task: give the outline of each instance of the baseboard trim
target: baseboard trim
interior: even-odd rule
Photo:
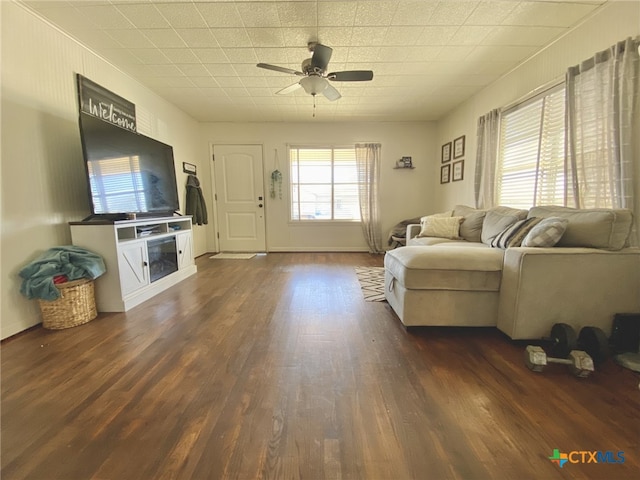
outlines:
[[[308,252],[312,253],[331,252],[360,253],[368,253],[368,250],[361,247],[293,247],[270,247],[269,252],[279,253],[296,252]]]

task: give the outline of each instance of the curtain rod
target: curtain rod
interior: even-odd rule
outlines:
[[[538,95],[539,95],[560,85],[565,82],[565,76],[563,75],[552,80],[532,90],[506,105],[505,105],[499,109],[503,112],[513,108]]]

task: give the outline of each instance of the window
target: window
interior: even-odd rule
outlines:
[[[534,205],[565,205],[565,92],[563,84],[504,112],[501,117],[499,149],[497,165],[496,197],[499,205],[506,205],[516,208],[529,208]]]
[[[360,221],[360,214],[358,192],[358,180],[354,147],[313,147],[291,146],[289,150],[291,187],[291,219],[295,221]]]

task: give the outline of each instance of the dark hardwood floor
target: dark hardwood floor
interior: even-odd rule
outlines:
[[[257,479],[612,479],[637,478],[640,471],[640,394],[637,375],[608,362],[589,379],[574,378],[561,365],[542,374],[531,373],[523,364],[523,342],[513,342],[495,329],[404,328],[386,303],[365,303],[352,267],[383,264],[380,255],[327,253],[276,253],[247,260],[210,260],[208,255],[197,259],[199,274],[125,314],[103,314],[86,325],[56,332],[36,328],[2,343],[1,479]],[[561,451],[624,452],[624,463],[566,463],[562,469],[548,459],[556,448]]]

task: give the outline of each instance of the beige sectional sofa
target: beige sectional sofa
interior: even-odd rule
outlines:
[[[464,206],[456,206],[451,212],[423,218],[423,224],[407,226],[407,246],[388,251],[385,257],[385,290],[387,300],[405,326],[495,326],[513,339],[532,339],[548,335],[553,324],[559,322],[569,323],[577,329],[587,325],[599,327],[610,333],[614,313],[640,312],[640,249],[631,246],[633,216],[628,209],[600,209],[582,210],[553,206],[535,207],[527,211],[503,207],[483,211]],[[430,222],[451,225],[458,222],[457,234],[447,229],[431,232],[429,228]],[[546,239],[551,224],[562,231],[552,231],[554,238]],[[557,241],[554,246],[515,246],[552,244]]]

